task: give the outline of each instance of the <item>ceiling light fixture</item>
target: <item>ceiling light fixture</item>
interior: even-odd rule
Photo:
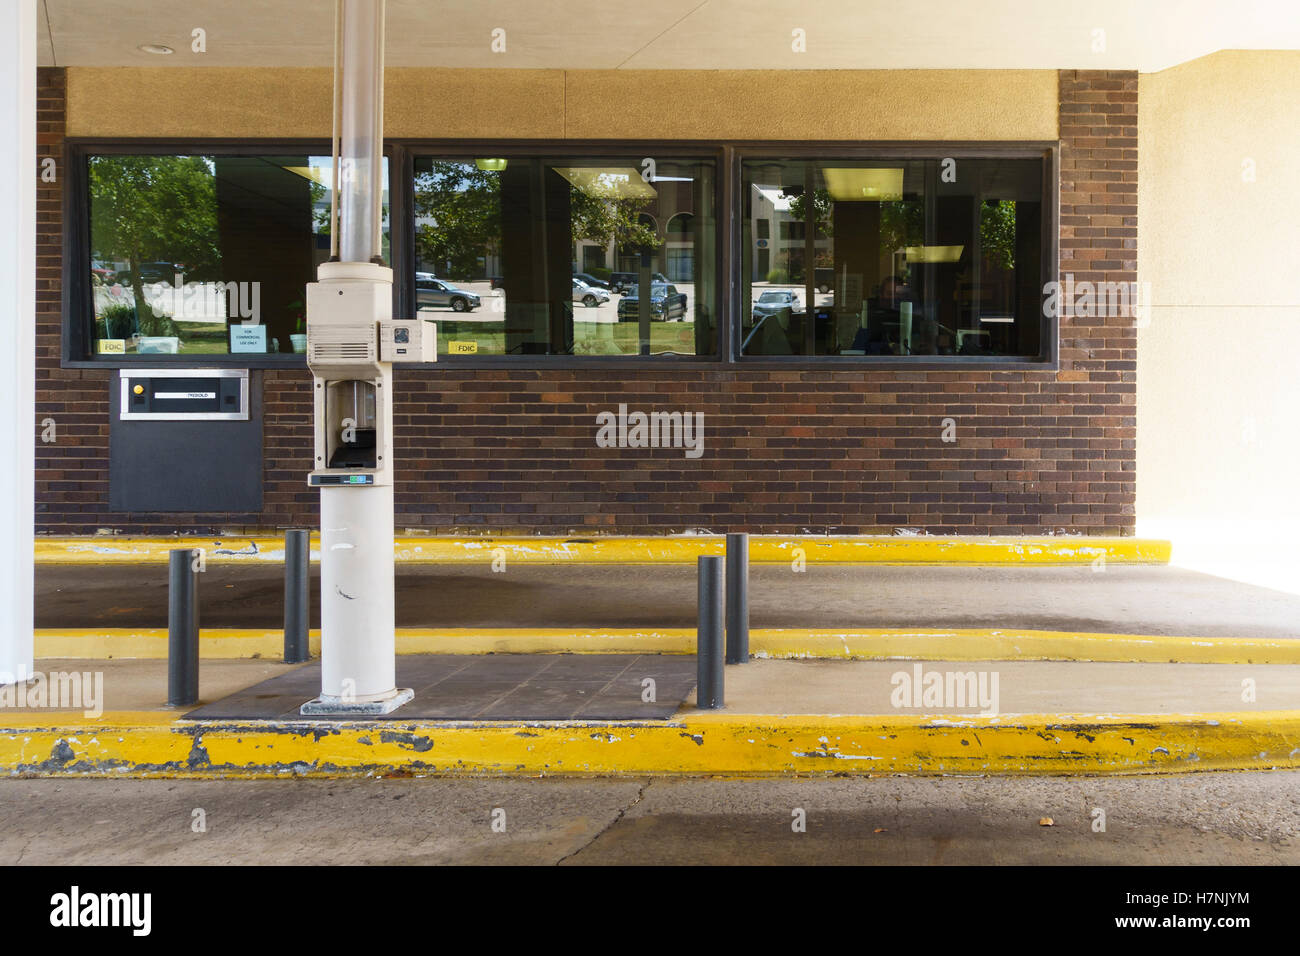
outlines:
[[[144,44],[138,47],[142,51],[150,54],[163,55],[173,54],[174,50],[167,46],[159,44]]]

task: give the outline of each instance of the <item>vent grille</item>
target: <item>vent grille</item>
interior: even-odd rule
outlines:
[[[362,342],[314,342],[312,346],[312,358],[319,360],[359,360],[363,361],[372,360],[374,356],[373,344]]]

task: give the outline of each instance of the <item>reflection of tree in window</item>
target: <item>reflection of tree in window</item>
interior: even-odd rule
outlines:
[[[619,249],[657,249],[660,244],[653,218],[641,213],[652,201],[648,199],[614,198],[591,195],[576,187],[571,192],[572,239],[594,242],[603,245],[614,239]]]
[[[815,190],[813,205],[817,220],[817,224],[815,238],[833,238],[832,201],[829,191],[823,187]],[[805,200],[805,195],[801,192],[789,199],[790,216],[801,224],[806,221]],[[804,234],[800,228],[798,238],[802,238]]]
[[[416,230],[416,250],[420,260],[437,264],[440,269],[449,263],[452,276],[477,277],[482,259],[499,253],[502,235],[500,173],[480,170],[473,164],[431,160],[429,171],[417,175],[415,185],[415,212],[420,221]],[[598,196],[576,188],[570,190],[571,238],[606,245],[612,238],[619,247],[655,247],[659,245],[653,222],[648,226],[638,218],[650,200]]]
[[[500,202],[500,173],[480,170],[473,164],[432,161],[429,171],[416,175],[414,198],[415,212],[418,220],[415,239],[418,258],[425,262],[436,263],[440,276],[449,265],[452,276],[464,278],[479,277],[479,259],[498,253],[501,241]]]
[[[984,260],[992,268],[1009,271],[1015,269],[1016,221],[1016,200],[986,200],[980,207],[980,239]]]
[[[171,317],[154,315],[145,298],[141,266],[155,261],[184,272],[187,280],[216,279],[220,269],[215,181],[210,158],[199,156],[94,156],[89,159],[91,210],[91,240],[94,257],[103,261],[126,261],[140,332],[146,335],[178,335]],[[149,281],[173,281],[170,274]]]
[[[919,246],[924,244],[924,210],[923,203],[918,201],[881,202],[881,247],[891,254],[898,252],[909,246]]]

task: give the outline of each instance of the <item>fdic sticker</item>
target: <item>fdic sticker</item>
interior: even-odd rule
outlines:
[[[449,354],[476,354],[478,345],[477,341],[460,341],[452,340],[448,342],[448,348]]]
[[[121,339],[102,339],[98,341],[98,348],[97,350],[99,354],[125,354],[125,340]]]

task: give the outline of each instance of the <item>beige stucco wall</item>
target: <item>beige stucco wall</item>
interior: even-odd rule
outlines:
[[[1138,330],[1137,533],[1171,536],[1178,563],[1300,591],[1294,541],[1300,534],[1300,221],[1300,52],[1224,52],[1139,78],[1139,281],[1149,282],[1153,303],[1149,326]],[[1254,182],[1243,179],[1243,163],[1253,162]]]
[[[386,71],[385,132],[393,138],[739,139],[1055,140],[1057,136],[1057,73],[1049,70],[653,71],[464,70],[401,68]],[[325,68],[132,68],[68,68],[68,136],[125,137],[329,137],[332,74]]]

